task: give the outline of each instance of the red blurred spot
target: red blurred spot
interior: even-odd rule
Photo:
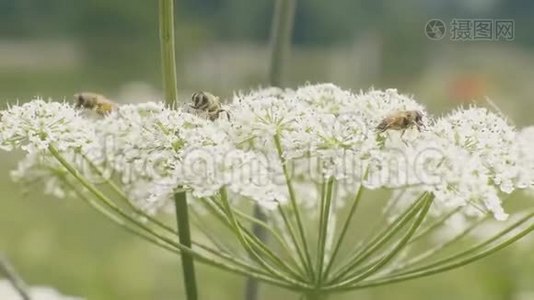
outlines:
[[[447,93],[451,101],[458,102],[469,102],[478,101],[482,99],[487,95],[487,83],[485,79],[479,75],[467,74],[463,74],[453,78],[447,88],[448,89]]]

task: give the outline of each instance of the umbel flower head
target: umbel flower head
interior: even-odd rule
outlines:
[[[87,198],[89,203],[115,220],[123,218],[146,238],[167,249],[192,252],[203,262],[289,288],[328,292],[376,285],[435,273],[437,266],[447,270],[455,260],[469,259],[467,254],[427,268],[416,268],[420,260],[409,260],[410,254],[420,248],[408,246],[436,228],[462,223],[458,236],[491,217],[505,221],[509,214],[503,207],[503,198],[515,190],[530,188],[534,181],[533,136],[531,127],[518,131],[498,114],[481,107],[462,108],[441,117],[434,117],[419,103],[393,89],[353,93],[331,84],[316,84],[293,89],[268,88],[235,95],[224,108],[231,116],[212,121],[190,109],[171,109],[162,103],[124,104],[106,116],[88,117],[69,104],[36,99],[1,112],[0,147],[5,150],[22,149],[28,154],[12,174],[15,180],[43,180],[47,192],[59,197],[72,196]],[[185,248],[174,240],[176,232],[153,217],[171,204],[176,193],[187,193],[190,207],[198,218],[215,218],[233,233],[241,248],[229,250],[224,244],[236,245],[211,235],[208,221],[199,225],[210,245],[197,243],[193,249]],[[388,222],[379,223],[386,228],[354,251],[343,250],[343,243],[354,215],[365,191],[371,195],[376,190],[389,193],[392,197],[383,212]],[[279,244],[275,247],[267,246],[247,229],[246,222],[263,224]],[[503,234],[469,254],[482,254],[503,239],[507,242],[526,232],[515,235]],[[267,221],[255,220],[247,210],[256,205],[267,215]],[[533,218],[528,213],[521,223],[514,223],[518,229]],[[343,265],[338,258],[344,251],[349,253]],[[408,118],[406,112],[416,112],[417,122]],[[336,215],[341,211],[349,213],[342,222]],[[386,119],[398,125],[382,128]],[[170,234],[170,239],[157,230]]]

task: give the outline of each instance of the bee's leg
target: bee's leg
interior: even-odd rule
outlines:
[[[422,125],[418,123],[416,125],[417,130],[420,132],[422,132]]]
[[[401,140],[407,147],[408,145],[407,141],[403,138],[403,137],[406,131],[406,129],[403,129],[401,134],[400,137]]]
[[[231,117],[229,112],[226,110],[220,110],[224,112],[225,112],[226,116],[228,121],[231,121]]]
[[[403,140],[403,137],[406,131],[406,129],[403,129],[400,136],[401,140]]]
[[[217,119],[222,111],[223,112],[224,112],[226,116],[228,121],[232,120],[231,119],[230,114],[227,110],[223,109],[218,109],[217,114]]]

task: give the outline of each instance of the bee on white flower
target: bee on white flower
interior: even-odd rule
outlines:
[[[76,108],[82,108],[91,110],[102,116],[109,115],[112,111],[117,109],[118,105],[104,96],[100,94],[89,92],[83,92],[74,95],[76,102]]]
[[[402,130],[401,138],[407,129],[414,127],[420,132],[424,126],[423,121],[423,112],[414,110],[410,110],[408,111],[400,111],[392,113],[386,116],[379,124],[376,128],[379,132],[383,132],[387,130]]]
[[[192,93],[192,103],[190,106],[194,109],[206,113],[209,120],[213,121],[219,118],[220,113],[225,113],[228,120],[230,120],[230,116],[227,110],[223,109],[221,102],[219,97],[212,94],[208,92],[203,91],[199,92]]]

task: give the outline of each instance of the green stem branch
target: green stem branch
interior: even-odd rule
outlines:
[[[334,179],[330,178],[326,183],[326,186],[324,187],[323,196],[321,200],[320,207],[319,235],[317,248],[317,260],[316,258],[317,266],[317,285],[320,286],[322,282],[323,273],[323,268],[325,252],[326,241],[328,229],[331,206],[332,202],[333,192]]]
[[[289,172],[287,168],[286,161],[283,155],[283,151],[280,138],[280,134],[276,133],[274,137],[274,141],[278,155],[281,162],[285,180],[288,191],[291,206],[296,219],[297,227],[298,232],[300,237],[302,250],[305,257],[305,261],[303,262],[311,272],[311,279],[315,281],[315,275],[313,271],[313,266],[311,260],[310,254],[308,250],[308,244],[301,216],[293,186],[291,180]]]
[[[376,263],[371,264],[370,266],[365,268],[361,271],[356,273],[355,276],[345,281],[339,283],[333,286],[333,288],[348,285],[359,282],[371,275],[383,267],[390,261],[406,246],[408,242],[422,223],[428,212],[434,197],[430,195],[425,198],[424,203],[421,207],[417,209],[418,216],[403,238],[395,245],[391,251],[385,255]]]
[[[402,214],[394,220],[390,226],[380,233],[362,249],[354,254],[351,258],[340,270],[336,271],[330,283],[338,282],[346,277],[345,275],[351,273],[353,269],[372,255],[379,249],[382,247],[408,223],[416,215],[423,204],[423,200],[427,197],[425,193],[416,201]]]
[[[337,240],[333,251],[323,276],[327,277],[333,265],[342,243],[348,230],[350,223],[358,205],[361,199],[362,194],[364,189],[363,185],[360,185],[351,206],[347,217],[344,223],[340,234]]]
[[[49,145],[49,151],[67,171],[71,175],[99,201],[91,200],[87,198],[76,188],[79,184],[70,184],[68,180],[64,180],[72,190],[73,190],[84,200],[110,220],[130,232],[158,246],[177,254],[184,252],[189,254],[199,261],[218,268],[242,275],[246,275],[265,282],[292,290],[300,291],[307,290],[305,287],[297,286],[284,280],[280,280],[266,275],[252,267],[247,265],[238,266],[228,264],[204,255],[199,252],[174,241],[152,230],[139,221],[125,213],[103,194],[97,189],[72,166],[59,152],[53,145]],[[213,250],[199,244],[200,249],[209,250],[213,255]]]
[[[516,234],[512,237],[500,243],[493,247],[454,262],[452,262],[435,267],[416,270],[412,272],[396,276],[387,277],[365,282],[359,284],[346,286],[337,291],[359,289],[384,285],[407,280],[428,276],[461,267],[465,265],[483,258],[492,254],[510,245],[533,231],[534,231],[534,225],[530,225]]]

